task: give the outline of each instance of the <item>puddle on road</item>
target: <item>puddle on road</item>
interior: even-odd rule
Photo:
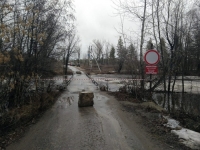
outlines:
[[[72,106],[72,104],[74,101],[74,96],[64,96],[60,98],[59,97],[58,103],[59,105],[57,106],[69,107],[71,104]]]
[[[96,97],[95,95],[95,99],[98,101],[101,101],[102,100],[98,95]]]
[[[107,97],[98,93],[94,93],[94,101],[106,101],[109,99]],[[100,102],[100,103],[101,103],[102,102]]]
[[[79,94],[81,92],[79,91],[73,91],[75,92],[71,92],[69,93],[75,94]]]

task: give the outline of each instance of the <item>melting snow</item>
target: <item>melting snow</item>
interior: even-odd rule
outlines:
[[[171,132],[179,136],[180,142],[193,149],[200,149],[200,133],[184,128],[183,128],[179,130],[172,130]],[[174,129],[178,127],[180,127],[179,122],[175,120],[168,117],[169,116],[164,116],[168,121],[168,123],[164,125],[173,129]]]
[[[171,132],[179,136],[181,143],[182,143],[189,147],[193,149],[200,149],[200,133],[184,128],[180,129],[182,130],[172,130]]]
[[[174,129],[181,126],[179,126],[179,121],[177,121],[168,117],[169,116],[164,116],[164,118],[168,120],[168,123],[164,125],[170,128]]]

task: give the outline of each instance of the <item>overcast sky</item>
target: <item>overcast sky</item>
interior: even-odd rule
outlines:
[[[77,21],[76,21],[78,33],[81,39],[81,45],[82,45],[81,49],[82,53],[82,58],[87,52],[88,48],[92,43],[93,39],[104,40],[108,41],[115,46],[117,45],[117,42],[120,35],[117,32],[115,28],[119,28],[120,21],[120,17],[115,15],[115,10],[113,6],[113,4],[111,0],[75,0],[75,8],[76,12],[75,14]]]

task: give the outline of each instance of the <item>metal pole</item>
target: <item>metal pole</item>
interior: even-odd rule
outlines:
[[[90,55],[90,61],[89,59],[90,63],[90,72],[92,69],[92,60]],[[91,45],[90,54],[91,55],[92,50],[92,46]]]
[[[152,83],[152,74],[150,74],[150,91],[151,93]]]
[[[88,56],[88,67],[90,64],[89,65],[90,58],[90,47],[89,45]]]
[[[151,93],[152,83],[152,74],[150,74],[150,91]],[[154,47],[152,43],[151,44],[151,49],[155,48]]]

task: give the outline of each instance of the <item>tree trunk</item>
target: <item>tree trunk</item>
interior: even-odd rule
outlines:
[[[161,37],[160,24],[159,9],[159,4],[160,6],[159,0],[157,0],[157,20],[158,28],[158,32],[160,43],[161,56],[162,60],[163,72],[163,76],[164,88],[164,92],[166,92],[166,75],[167,69],[165,68],[168,68],[164,65],[166,64],[164,60],[164,54],[163,50],[164,52],[163,47],[161,40]]]
[[[65,65],[66,67],[64,72],[65,78],[67,75],[68,68],[69,58],[69,54],[67,54],[65,61]]]
[[[141,81],[141,86],[142,92],[144,89],[144,70],[143,57],[143,53],[142,48],[143,50],[144,36],[144,30],[145,26],[146,14],[146,10],[147,0],[145,0],[144,3],[144,10],[142,20],[142,24],[141,35],[140,50],[140,71],[142,80]]]

